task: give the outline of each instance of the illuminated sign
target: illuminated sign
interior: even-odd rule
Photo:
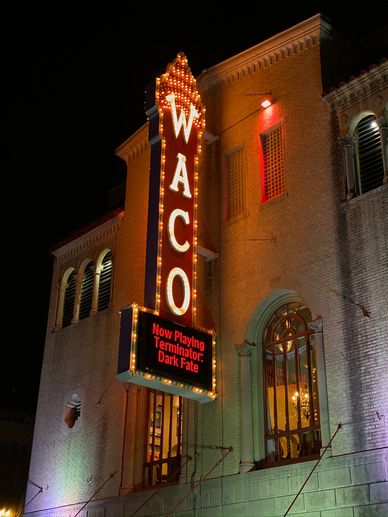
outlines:
[[[180,323],[191,325],[195,324],[196,300],[196,268],[198,181],[198,159],[200,154],[202,133],[205,125],[205,111],[184,54],[179,54],[174,62],[169,65],[165,74],[156,79],[154,94],[147,111],[149,119],[149,139],[151,146],[151,160],[150,185],[145,296],[145,305],[155,310],[162,316]]]
[[[215,398],[215,335],[213,331],[183,325],[161,317],[149,309],[140,307],[135,303],[121,312],[121,341],[120,346],[118,379],[132,382],[196,399],[202,402],[207,402]]]
[[[205,111],[186,58],[181,52],[167,68],[166,73],[157,78],[146,102],[149,130],[149,141],[151,149],[144,304],[146,308],[140,308],[136,303],[121,311],[121,323],[118,379],[127,381],[178,394],[204,402],[209,402],[215,398],[215,336],[213,331],[196,328],[196,291],[198,176],[198,162],[201,150],[202,133],[205,126]]]

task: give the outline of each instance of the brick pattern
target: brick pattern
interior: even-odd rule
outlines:
[[[314,466],[314,461],[301,464],[225,477],[206,480],[198,486],[194,498],[190,482],[176,487],[167,487],[160,491],[155,491],[151,498],[149,492],[128,495],[103,501],[91,501],[80,516],[129,517],[134,513],[142,517],[162,517],[165,512],[171,512],[177,502],[182,501],[175,513],[178,517],[193,515],[195,509],[208,517],[220,515],[252,517],[274,517],[283,516],[293,501]],[[372,454],[360,454],[357,458],[351,457],[346,460],[347,465],[338,466],[345,461],[335,458],[323,459],[294,503],[289,513],[294,516],[315,517],[342,517],[385,516],[388,508],[388,451]],[[74,514],[77,506],[73,510],[65,509],[49,513],[43,511],[35,513],[34,517],[69,517]],[[364,473],[352,479],[352,470],[357,467]]]
[[[386,303],[388,296],[388,184],[348,202],[343,202],[343,172],[338,163],[337,135],[329,107],[321,101],[321,65],[318,45],[308,45],[261,68],[257,66],[218,91],[204,93],[208,130],[222,138],[204,149],[200,169],[199,244],[219,252],[218,261],[198,265],[198,325],[217,329],[217,399],[196,409],[193,400],[185,403],[183,449],[194,458],[183,471],[181,484],[156,491],[136,516],[161,516],[183,497],[175,517],[193,516],[193,507],[201,508],[202,516],[230,515],[272,517],[283,515],[315,463],[309,462],[238,474],[240,457],[240,368],[235,344],[243,343],[250,320],[259,304],[281,289],[293,290],[306,300],[314,318],[322,318],[327,381],[328,415],[332,436],[339,421],[343,425],[329,451],[294,504],[291,514],[309,517],[387,515],[388,405],[386,354],[388,331]],[[79,516],[130,517],[150,495],[150,491],[127,493],[132,487],[120,487],[121,477],[131,479],[127,469],[140,470],[141,454],[135,447],[139,403],[133,394],[125,414],[125,388],[115,380],[119,329],[119,309],[133,302],[142,303],[143,293],[149,158],[146,146],[128,161],[127,205],[121,227],[117,231],[117,246],[111,242],[106,246],[114,251],[115,263],[112,308],[53,334],[57,281],[68,262],[56,264],[29,479],[43,487],[43,491],[28,508],[26,515],[37,517],[72,517],[99,487],[106,483]],[[259,135],[281,122],[284,133],[284,197],[261,205]],[[246,162],[246,209],[242,218],[227,221],[227,206],[225,154],[243,145]],[[260,379],[256,361],[260,343],[252,357],[255,460],[259,459],[262,420],[258,407]],[[70,392],[81,393],[82,415],[72,430],[63,421],[64,405]],[[276,103],[267,111],[257,111],[257,98],[246,93],[271,90]],[[223,462],[217,446],[234,447]],[[192,494],[190,481],[209,476]],[[36,494],[35,488],[29,484],[26,501]],[[123,448],[132,452],[123,459]],[[82,260],[82,245],[77,260]]]

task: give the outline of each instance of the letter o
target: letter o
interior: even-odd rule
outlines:
[[[177,315],[181,315],[185,314],[189,307],[190,301],[190,286],[188,278],[185,272],[179,267],[174,267],[170,272],[167,279],[166,288],[167,302],[169,307],[173,313]],[[181,307],[177,307],[174,300],[173,295],[173,282],[176,276],[178,276],[182,279],[184,290],[184,298]]]

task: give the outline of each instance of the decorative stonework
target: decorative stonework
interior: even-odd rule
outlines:
[[[323,320],[320,318],[308,323],[308,327],[316,333],[322,333],[323,331]]]
[[[331,27],[320,15],[316,15],[305,21],[239,54],[232,58],[209,69],[204,71],[199,77],[197,83],[201,92],[210,92],[217,88],[226,87],[244,78],[298,53],[306,50],[319,44],[320,40],[330,37]]]
[[[252,404],[252,389],[251,366],[251,358],[252,352],[255,348],[255,344],[245,340],[240,344],[236,344],[235,346],[240,358],[240,434],[241,438],[240,461],[239,472],[242,473],[248,472],[254,468],[253,433]]]
[[[54,250],[53,254],[56,258],[58,263],[62,262],[83,252],[84,250],[89,248],[108,238],[112,235],[117,233],[119,229],[121,221],[124,215],[123,210],[119,215],[74,239],[70,242]]]
[[[375,95],[378,103],[378,96],[376,95],[378,91],[385,87],[388,87],[388,61],[384,61],[379,65],[374,66],[369,71],[361,73],[357,78],[352,78],[346,83],[324,96],[323,100],[330,104],[332,109],[345,109],[359,102],[364,99]]]
[[[147,149],[148,145],[148,123],[145,123],[142,127],[138,129],[135,133],[116,149],[116,155],[122,159],[126,162],[127,166],[131,163],[137,158]]]

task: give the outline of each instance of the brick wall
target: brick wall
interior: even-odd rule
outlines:
[[[292,291],[307,302],[314,318],[322,318],[330,430],[332,436],[339,421],[343,424],[334,442],[293,507],[292,514],[308,517],[383,515],[387,510],[387,428],[388,408],[386,354],[388,340],[387,311],[388,235],[387,186],[345,203],[343,199],[343,172],[337,144],[337,126],[328,105],[321,101],[320,46],[316,44],[302,45],[276,59],[269,59],[263,64],[251,64],[246,73],[231,73],[221,85],[203,88],[203,99],[207,109],[207,131],[219,137],[204,147],[200,168],[199,245],[218,252],[218,258],[209,263],[199,256],[198,275],[198,325],[217,329],[217,399],[196,409],[194,401],[184,402],[184,451],[194,458],[183,471],[180,485],[159,490],[136,515],[159,515],[171,510],[171,503],[185,497],[175,515],[192,515],[194,506],[203,510],[201,515],[282,516],[314,465],[314,461],[238,474],[240,458],[240,366],[236,345],[246,339],[262,303],[280,292]],[[119,470],[80,516],[128,517],[151,495],[147,491],[119,497],[121,473],[128,484],[133,477],[126,470],[140,464],[141,450],[136,458],[122,458],[122,450],[137,450],[128,445],[138,429],[135,419],[124,418],[124,387],[114,381],[118,346],[119,308],[134,302],[142,303],[143,297],[149,154],[144,127],[119,153],[129,166],[125,214],[118,236],[112,308],[53,335],[49,329],[44,360],[30,477],[45,489],[29,509],[37,517],[73,515],[113,471]],[[281,122],[285,141],[285,195],[261,206],[259,133]],[[234,221],[226,221],[225,154],[240,146],[244,146],[246,182],[246,212]],[[259,339],[251,360],[255,461],[261,461],[263,417],[259,409],[260,373],[258,369]],[[73,390],[78,390],[83,401],[81,418],[71,430],[63,422],[64,403]],[[268,111],[259,109],[260,92],[271,91],[276,104]],[[127,408],[139,408],[137,390],[131,390]],[[190,481],[209,477],[190,496]],[[223,462],[218,446],[234,448]],[[64,504],[66,508],[46,511],[42,509]],[[54,315],[55,298],[53,294],[50,311]]]

